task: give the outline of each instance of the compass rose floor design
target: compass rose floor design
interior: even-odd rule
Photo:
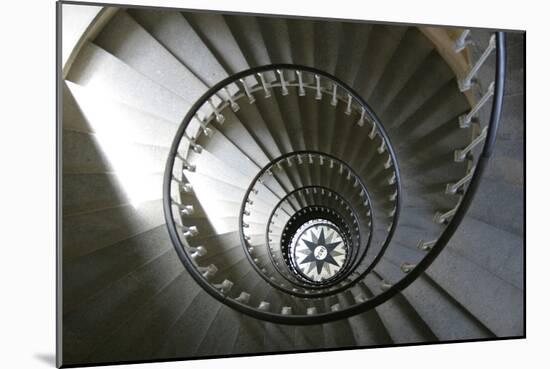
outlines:
[[[332,223],[328,221],[320,219],[316,219],[306,223],[298,229],[292,243],[291,250],[293,265],[301,275],[309,281],[318,282],[324,281],[332,278],[340,272],[347,258],[347,246],[337,227]]]

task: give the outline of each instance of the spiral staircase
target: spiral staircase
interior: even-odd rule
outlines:
[[[62,305],[61,360],[63,365],[120,362],[448,341],[520,337],[524,335],[523,225],[523,34],[485,31],[299,19],[122,8],[104,8],[77,45],[63,71],[62,94]]]

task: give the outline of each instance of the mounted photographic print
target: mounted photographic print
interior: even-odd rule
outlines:
[[[525,32],[348,20],[146,7],[58,2],[58,280],[58,366],[74,366],[190,359],[501,339],[525,337],[524,194],[524,78]]]

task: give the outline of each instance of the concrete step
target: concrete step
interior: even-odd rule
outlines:
[[[103,337],[107,336],[125,322],[129,314],[133,313],[137,308],[156,296],[158,292],[169,285],[185,270],[176,255],[175,250],[171,249],[149,263],[116,281],[82,304],[80,309],[64,314],[64,331],[68,333],[68,337],[75,338],[64,342],[72,347],[67,351],[82,363],[89,359],[89,355],[93,353],[94,348],[99,346],[103,341]]]
[[[371,34],[372,42],[369,42],[369,50],[375,50],[378,52],[369,55],[371,56],[365,65],[363,65],[363,72],[359,71],[357,80],[352,84],[361,95],[366,97],[370,96],[375,87],[382,75],[389,61],[399,46],[409,27],[395,27],[384,25],[374,25]]]
[[[64,218],[62,223],[63,251],[63,259],[67,261],[73,258],[91,253],[102,248],[109,246],[164,224],[164,217],[161,199],[141,203],[137,208],[131,205],[127,205],[99,210],[94,212],[84,213]]]
[[[410,27],[402,37],[400,43],[397,48],[393,53],[377,83],[370,92],[370,95],[364,95],[370,106],[377,107],[377,111],[382,111],[394,98],[419,67],[424,63],[426,58],[434,48],[433,44],[415,27]]]
[[[248,65],[252,67],[269,64],[271,63],[265,44],[265,42],[258,26],[258,19],[255,17],[232,15],[227,14],[223,16],[225,23],[228,27],[237,43]]]
[[[141,110],[104,97],[69,81],[64,81],[63,86],[63,129],[83,133],[92,133],[102,137],[106,140],[121,142],[130,142],[154,146],[169,147],[172,142],[177,127],[175,124]]]
[[[496,276],[478,265],[471,262],[467,259],[449,250],[449,252],[440,254],[427,271],[428,275],[450,295],[456,299],[487,327],[499,337],[523,335],[524,330],[524,306],[523,302],[524,294],[522,290]]]
[[[188,274],[182,273],[172,283],[162,290],[150,301],[138,309],[114,332],[103,340],[100,345],[96,348],[91,356],[96,360],[107,362],[142,360],[159,360],[163,358],[157,354],[159,347],[166,338],[166,333],[180,317],[196,296],[201,290]]]
[[[524,218],[524,187],[512,185],[501,181],[495,181],[489,178],[483,178],[477,191],[475,199],[469,209],[468,215],[474,218],[499,228],[513,233],[521,237],[524,233],[524,226],[523,222]]]
[[[183,119],[189,107],[188,103],[178,96],[135,70],[131,67],[98,46],[89,42],[84,44],[78,57],[71,69],[66,79],[74,83],[87,88],[96,93],[133,107],[138,107],[143,110],[166,120],[177,124]]]
[[[524,263],[524,241],[522,237],[470,217],[466,216],[448,244],[447,249],[490,272],[496,276],[520,289],[523,289],[524,283],[523,267]]]
[[[228,76],[226,71],[206,44],[196,32],[182,13],[169,11],[146,9],[148,10],[134,9],[130,9],[126,11],[134,19],[151,35],[170,52],[173,56],[206,85],[211,86]],[[193,53],[188,51],[193,49]]]
[[[67,313],[73,310],[82,302],[94,295],[104,288],[110,283],[119,279],[151,261],[171,249],[172,245],[165,226],[162,225],[108,247],[103,248],[64,264],[64,276],[63,285],[64,289],[63,298],[63,311]]]
[[[144,174],[155,173],[161,171],[164,165],[168,152],[168,148],[134,143],[117,142],[117,144],[109,141],[105,141],[103,137],[92,134],[73,131],[63,131],[63,173],[97,173],[114,172],[135,174]]]
[[[207,90],[207,86],[138,23],[126,11],[119,11],[95,39],[94,43],[118,58],[137,71],[180,97],[191,105]]]
[[[470,312],[431,279],[425,273],[402,292],[403,296],[407,299],[418,315],[424,320],[440,341],[445,341],[465,339],[486,338],[494,337],[494,334],[486,327]],[[390,283],[394,282],[402,278],[403,274],[399,267],[396,263],[383,260],[375,270],[379,270]]]
[[[128,185],[124,174],[112,173],[68,173],[64,175],[62,184],[63,188],[63,217],[70,216],[77,214],[88,212],[146,201],[156,200],[162,198],[162,191],[163,173],[140,174],[133,176],[134,181],[129,185],[135,185],[135,182],[139,182],[139,192],[133,193],[128,191]]]

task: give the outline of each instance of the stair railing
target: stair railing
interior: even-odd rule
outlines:
[[[241,291],[233,297],[228,296],[234,283],[225,279],[217,283],[212,280],[218,271],[216,265],[198,266],[195,260],[206,253],[204,248],[190,246],[186,240],[195,233],[190,226],[178,223],[178,217],[174,217],[174,209],[182,209],[178,204],[178,193],[188,182],[185,178],[185,171],[194,171],[193,165],[185,161],[186,153],[196,149],[189,140],[183,140],[184,134],[195,138],[204,133],[208,122],[192,123],[199,110],[214,92],[237,80],[243,84],[245,90],[242,94],[251,102],[255,99],[252,90],[269,91],[274,85],[265,78],[260,78],[263,82],[251,87],[247,85],[246,79],[251,73],[247,71],[236,75],[218,84],[194,104],[178,131],[168,158],[164,181],[164,209],[169,233],[179,257],[189,272],[202,288],[217,299],[238,311],[260,319],[283,324],[317,324],[344,318],[363,312],[383,303],[408,286],[431,264],[449,241],[464,217],[475,195],[493,149],[502,111],[506,61],[505,34],[498,31],[491,39],[495,47],[490,44],[460,85],[461,89],[470,84],[492,50],[496,49],[496,62],[493,99],[489,124],[461,152],[469,161],[474,162],[473,148],[483,143],[482,151],[474,165],[470,165],[467,175],[452,187],[454,193],[460,188],[460,200],[445,220],[446,226],[437,240],[422,242],[417,246],[427,254],[418,262],[404,261],[400,263],[403,277],[394,283],[384,279],[373,269],[377,263],[373,262],[363,273],[351,273],[357,282],[346,286],[349,291],[356,291],[355,287],[368,283],[378,283],[380,292],[369,299],[357,292],[352,292],[354,304],[341,304],[338,299],[325,299],[322,305],[318,299],[303,299],[301,303],[293,306],[282,306],[281,311],[273,311],[270,302],[262,300],[258,305],[251,305],[251,294],[247,291]],[[397,159],[385,131],[372,111],[364,101],[345,85],[334,81],[345,93],[335,100],[349,103],[351,94],[354,101],[359,101],[359,123],[364,117],[363,110],[368,114],[382,139],[378,152],[388,152],[395,171],[390,183],[396,184],[397,191],[395,208],[389,213],[397,218],[399,213],[400,183]],[[323,95],[323,91],[333,94],[334,88],[322,88],[319,75],[331,78],[322,72],[302,67],[282,65],[256,68],[253,73],[262,73],[274,69],[292,69],[312,73],[315,77],[314,89],[316,98]],[[301,93],[312,87],[304,82],[303,74],[298,74],[299,81],[295,84]],[[213,107],[209,114],[220,123],[222,108]],[[384,250],[389,244],[397,223],[395,220],[390,226]],[[291,83],[279,75],[280,83],[287,91]],[[331,291],[333,298],[346,290]],[[234,95],[234,101],[226,103],[234,109],[237,99]],[[384,256],[382,251],[374,260],[378,261]]]

